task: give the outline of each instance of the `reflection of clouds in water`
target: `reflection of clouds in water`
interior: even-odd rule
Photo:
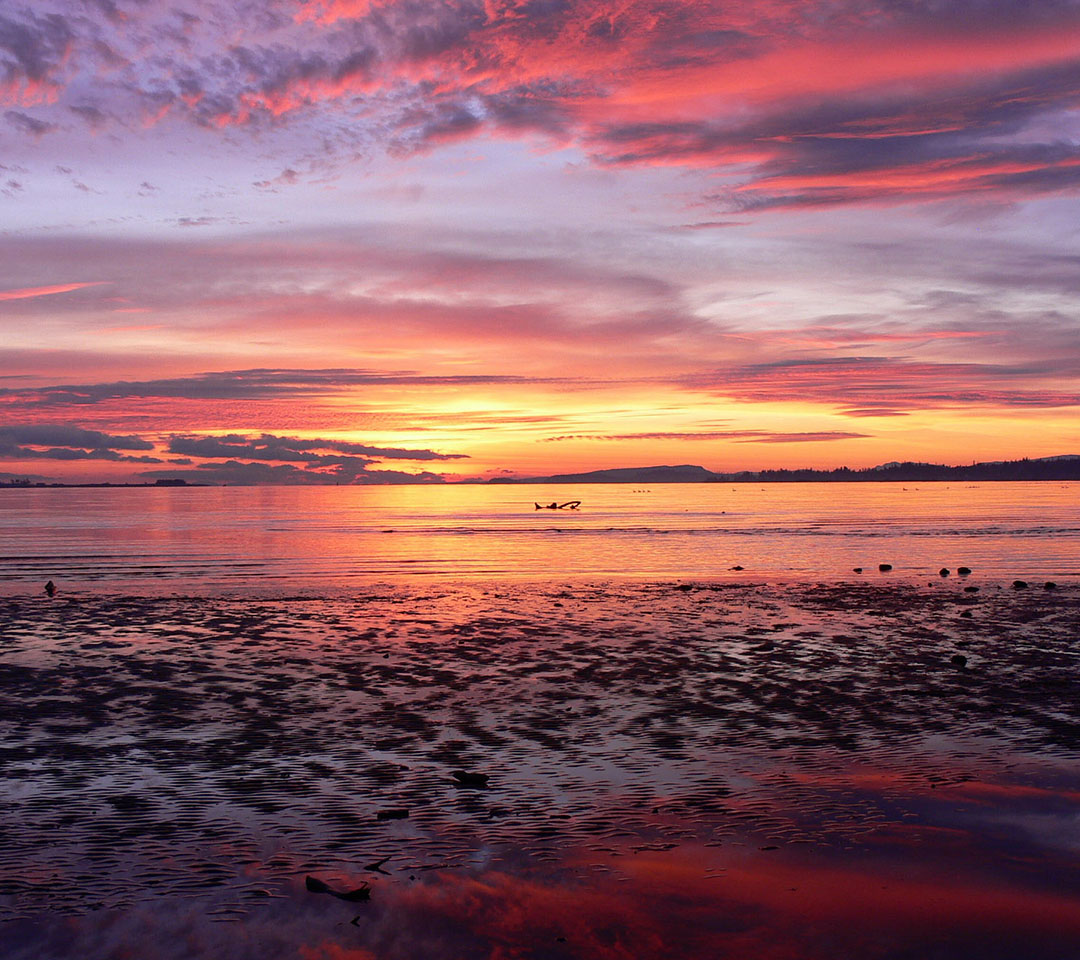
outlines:
[[[8,925],[10,960],[139,956],[140,960],[169,960],[197,956],[250,960],[298,956],[308,960],[452,960],[459,958],[623,958],[707,957],[776,960],[887,960],[919,956],[956,960],[972,958],[1060,958],[1080,934],[1080,919],[1068,894],[986,876],[971,863],[938,864],[931,870],[905,856],[859,863],[788,850],[770,854],[750,847],[727,850],[722,874],[702,869],[715,852],[692,846],[628,859],[625,881],[608,878],[585,882],[570,878],[558,867],[548,872],[442,873],[402,887],[390,882],[377,886],[372,903],[350,904],[305,894],[298,883],[289,897],[230,923],[216,923],[203,902],[170,900],[140,905],[123,913],[100,913],[69,921]]]

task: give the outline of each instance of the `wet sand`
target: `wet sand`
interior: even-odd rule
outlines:
[[[9,957],[291,957],[372,960],[431,957],[1052,958],[1078,955],[1080,917],[1080,587],[1011,589],[1009,582],[946,581],[787,585],[686,583],[376,588],[350,599],[263,600],[78,596],[0,600],[0,934]],[[351,898],[311,891],[308,876],[340,894],[364,890]]]

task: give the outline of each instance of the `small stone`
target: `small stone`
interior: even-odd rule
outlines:
[[[893,569],[892,565],[888,563],[881,563],[877,566],[880,572],[885,572],[889,571]]]
[[[864,571],[862,567],[855,567],[857,568],[853,568],[853,572],[860,574]]]
[[[1049,591],[1050,590],[1057,590],[1057,584],[1051,581],[1047,581],[1044,585],[1044,589]]]
[[[962,669],[966,667],[967,659],[963,654],[955,654],[950,659],[950,663],[955,666]]]
[[[733,571],[740,571],[744,570],[744,567],[740,565],[735,565],[730,568]]]
[[[394,808],[392,809],[381,810],[377,812],[377,819],[381,821],[403,819],[409,818],[409,810],[402,808]]]
[[[959,615],[963,618],[973,618],[972,610],[965,610]]]
[[[964,592],[969,593],[976,593],[980,591],[980,587],[971,585],[973,586],[968,586],[964,587]]]
[[[1019,580],[1014,580],[1012,585],[1013,589],[1018,590],[1026,589],[1028,587],[1028,583],[1025,581],[1017,579]]]
[[[965,576],[970,575],[971,569],[965,566],[962,566],[957,568],[958,575]]]
[[[145,799],[135,794],[124,794],[108,798],[108,802],[119,812],[128,813],[141,811],[146,809],[152,805]]]
[[[939,571],[939,575],[944,578],[950,576],[950,570],[947,568],[941,568]]]

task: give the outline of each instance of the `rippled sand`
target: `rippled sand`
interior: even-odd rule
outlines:
[[[0,803],[0,935],[11,957],[189,956],[343,958],[508,957],[1061,958],[1080,943],[1080,588],[1010,590],[1007,584],[829,585],[682,584],[378,589],[350,600],[236,600],[63,597],[0,601]],[[489,774],[487,788],[458,784],[454,771]],[[350,900],[310,890],[320,881],[339,894],[365,889]]]

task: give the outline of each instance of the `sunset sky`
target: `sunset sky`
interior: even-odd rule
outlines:
[[[1080,452],[1080,3],[991,0],[745,0],[451,0],[0,0],[0,476],[77,481],[184,477],[215,482],[358,482],[544,474],[609,467],[693,463],[715,470],[875,464],[896,459],[954,463]]]

